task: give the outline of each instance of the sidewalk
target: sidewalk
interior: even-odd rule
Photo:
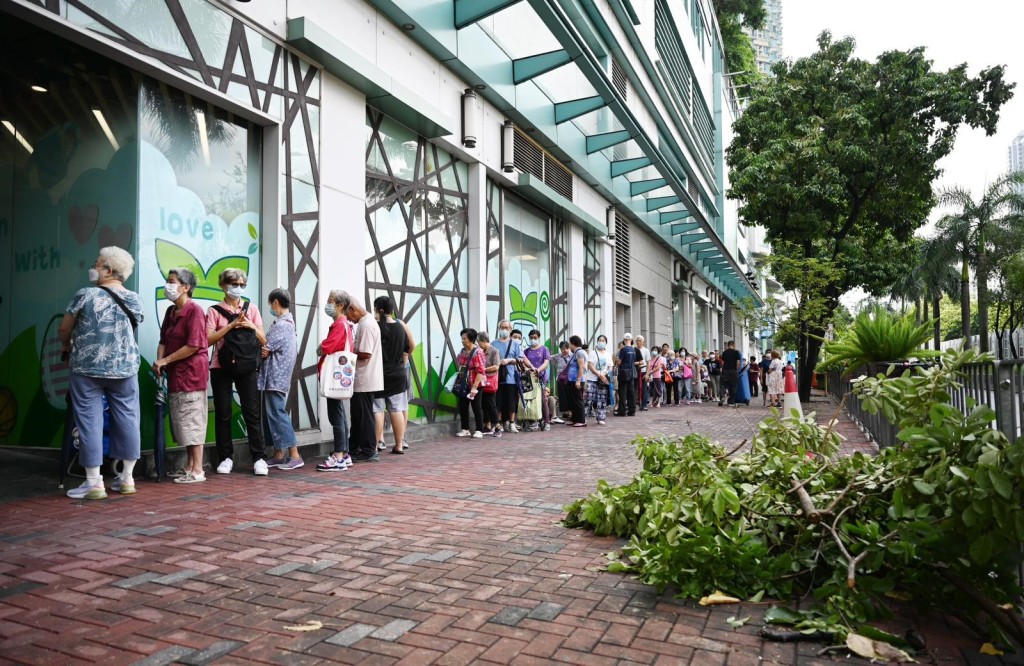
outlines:
[[[530,433],[478,440],[454,438],[415,445],[406,456],[382,454],[383,462],[361,464],[343,473],[318,473],[310,460],[304,468],[259,478],[240,472],[194,485],[140,482],[137,495],[78,503],[59,495],[7,502],[0,545],[0,661],[33,664],[237,664],[260,663],[466,664],[470,663],[687,664],[833,664],[814,655],[823,646],[762,643],[756,634],[765,604],[707,608],[660,594],[628,577],[602,571],[616,540],[560,526],[563,505],[592,491],[599,478],[622,484],[639,468],[628,442],[635,433],[705,432],[731,448],[750,436],[767,411],[758,407],[727,409],[708,404],[665,408],[578,429],[555,425],[551,433]],[[918,628],[941,664],[964,664],[957,647],[977,645],[940,617],[926,617],[893,628]],[[872,449],[846,419],[842,428],[850,448]],[[725,618],[753,616],[747,625],[733,632]],[[823,421],[834,416],[835,407],[815,402]],[[286,628],[315,622],[323,628],[303,632]]]

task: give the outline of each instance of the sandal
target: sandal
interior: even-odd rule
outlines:
[[[397,445],[393,446],[391,450],[391,454],[398,454],[400,455],[405,453],[404,449],[399,449]]]

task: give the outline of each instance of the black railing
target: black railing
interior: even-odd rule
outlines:
[[[992,426],[1003,432],[1011,442],[1022,437],[1022,422],[1024,418],[1024,360],[984,361],[966,365],[959,387],[951,391],[951,403],[965,414],[974,406],[981,404],[987,405],[995,411],[996,418]],[[899,429],[881,414],[870,414],[863,409],[861,402],[853,392],[853,378],[842,378],[838,370],[826,374],[826,386],[828,393],[838,401],[846,399],[845,408],[850,417],[855,420],[880,447],[896,446],[899,442],[896,436]]]

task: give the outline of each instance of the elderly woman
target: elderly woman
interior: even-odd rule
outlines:
[[[225,295],[221,302],[210,307],[207,312],[207,343],[215,348],[210,363],[214,405],[216,446],[220,462],[216,470],[220,474],[228,474],[233,470],[232,405],[232,388],[237,391],[242,415],[246,426],[248,444],[253,463],[254,474],[263,476],[268,475],[260,413],[260,403],[257,385],[259,361],[262,347],[267,343],[258,307],[242,298],[248,283],[246,273],[239,269],[226,269],[219,275],[219,284]]]
[[[69,490],[66,495],[74,499],[100,500],[107,497],[100,469],[103,457],[103,398],[108,402],[110,418],[110,457],[123,463],[121,470],[111,487],[113,491],[128,494],[136,493],[132,470],[140,456],[140,411],[137,373],[141,362],[134,332],[144,317],[139,295],[125,288],[123,283],[132,273],[135,261],[129,253],[119,247],[103,247],[89,274],[89,280],[95,285],[78,290],[69,304],[59,327],[59,335],[65,352],[69,354],[71,372],[69,388],[75,423],[80,435],[80,461],[85,470],[86,480],[80,487]]]
[[[353,336],[346,313],[351,301],[350,295],[342,290],[331,290],[328,295],[324,311],[332,321],[327,336],[320,344],[317,351],[319,356],[318,373],[327,355],[354,348]],[[352,466],[353,462],[350,454],[349,427],[346,411],[342,400],[327,398],[328,419],[333,429],[333,452],[321,463],[316,466],[317,471],[343,471]]]
[[[156,375],[167,377],[172,432],[176,441],[187,449],[187,461],[174,483],[195,483],[207,480],[203,469],[203,448],[206,441],[208,422],[208,406],[207,395],[209,372],[208,346],[205,315],[201,306],[191,298],[198,282],[193,272],[185,268],[176,268],[169,271],[164,289],[166,298],[173,303],[166,311],[162,322],[156,360],[151,368]]]
[[[305,465],[298,451],[297,440],[285,403],[290,387],[297,354],[296,328],[290,309],[290,295],[285,289],[277,288],[268,295],[268,308],[275,318],[262,350],[263,363],[259,369],[258,386],[263,396],[265,436],[273,445],[276,454],[267,465],[288,471]]]

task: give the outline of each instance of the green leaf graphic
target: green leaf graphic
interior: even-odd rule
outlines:
[[[175,268],[185,268],[191,271],[197,276],[197,280],[206,275],[199,261],[186,249],[169,241],[157,239],[155,243],[156,260],[161,274],[166,276],[169,271]]]
[[[515,285],[509,285],[509,298],[511,310],[516,311],[520,311],[525,310],[525,304],[520,290]]]
[[[531,292],[526,298],[525,305],[522,309],[532,314],[536,313],[538,301],[538,294],[535,292]]]
[[[248,224],[248,230],[250,237],[255,241],[258,237],[257,230],[252,223]]]

